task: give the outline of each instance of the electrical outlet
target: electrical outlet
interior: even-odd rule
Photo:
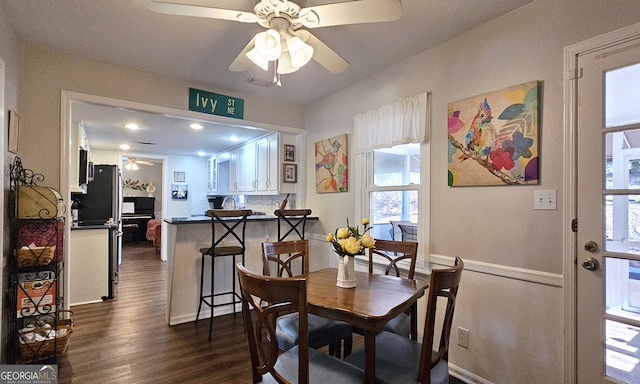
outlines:
[[[469,348],[469,330],[461,327],[458,327],[458,345],[464,348]]]

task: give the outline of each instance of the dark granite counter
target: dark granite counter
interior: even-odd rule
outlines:
[[[197,216],[186,217],[182,217],[164,218],[163,221],[169,224],[184,224],[205,223],[209,223],[211,219],[204,215],[195,215]],[[277,221],[277,217],[274,215],[252,215],[247,218],[247,222],[262,222]],[[309,221],[317,221],[319,217],[315,216],[308,216],[307,219]]]

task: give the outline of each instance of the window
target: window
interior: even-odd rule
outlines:
[[[369,197],[369,216],[374,227],[374,237],[380,239],[401,240],[401,234],[398,227],[394,226],[392,222],[410,222],[414,224],[418,224],[418,189],[420,185],[420,144],[405,144],[395,146],[391,148],[374,150],[373,157],[372,178],[374,182],[366,187]]]
[[[355,217],[369,217],[373,226],[372,235],[378,239],[402,239],[401,226],[407,224],[404,234],[411,237],[406,240],[417,241],[422,244],[418,252],[417,268],[423,268],[427,266],[429,224],[428,215],[429,210],[428,187],[429,168],[425,160],[429,158],[429,144],[430,96],[426,92],[402,98],[391,103],[354,116],[354,155],[350,158],[355,160],[355,194],[360,197],[355,199]]]

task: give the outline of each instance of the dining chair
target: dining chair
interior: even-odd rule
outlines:
[[[278,277],[294,277],[293,266],[300,263],[303,275],[309,271],[309,244],[307,239],[276,242],[263,242],[262,252],[263,258],[263,274],[267,276],[274,274]],[[353,327],[346,322],[329,319],[309,313],[308,318],[309,345],[313,348],[320,348],[329,345],[329,354],[341,358],[341,344],[344,339],[344,357],[352,351],[352,337]],[[298,322],[298,314],[293,313],[280,316],[276,322],[276,333],[279,346],[281,350],[286,351],[292,348],[299,343]]]
[[[316,383],[320,384],[339,383],[356,383],[360,384],[364,382],[364,370],[309,347],[306,277],[287,278],[266,276],[252,273],[239,263],[236,267],[239,278],[242,301],[242,310],[248,341],[252,371],[253,383]],[[298,345],[280,354],[276,335],[275,320],[283,312],[297,313],[298,319]]]
[[[448,359],[449,343],[455,304],[464,264],[460,258],[456,258],[454,267],[449,268],[432,270],[431,273],[422,344],[408,338],[389,332],[382,332],[376,336],[375,349],[376,383],[383,384],[406,384],[410,383],[433,384],[441,384],[448,383],[449,378],[448,369]],[[364,350],[360,349],[351,354],[344,360],[360,368],[364,367]],[[439,339],[435,339],[436,318],[442,318]],[[438,305],[438,298],[446,301],[446,305]],[[439,341],[434,349],[434,341]],[[440,314],[438,310],[445,312]]]
[[[408,263],[408,267],[406,270],[406,278],[410,279],[414,279],[418,244],[417,242],[411,242],[384,240],[375,239],[375,248],[369,248],[368,252],[369,262],[369,273],[373,273],[374,263],[386,265],[384,271],[385,275],[393,274],[397,277],[403,277],[398,263]],[[417,321],[417,319],[412,319],[409,310],[405,313],[402,313],[389,321],[382,330],[387,331],[402,335],[406,337],[412,337],[415,341],[418,335],[412,335],[410,330],[418,327],[416,326],[412,327],[412,321]],[[355,333],[363,334],[362,329],[354,328]]]

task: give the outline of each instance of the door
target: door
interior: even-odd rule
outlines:
[[[640,383],[640,39],[619,44],[580,56],[577,62],[583,76],[578,80],[577,141],[577,265],[576,277],[577,283],[577,383],[621,382],[626,383]]]

